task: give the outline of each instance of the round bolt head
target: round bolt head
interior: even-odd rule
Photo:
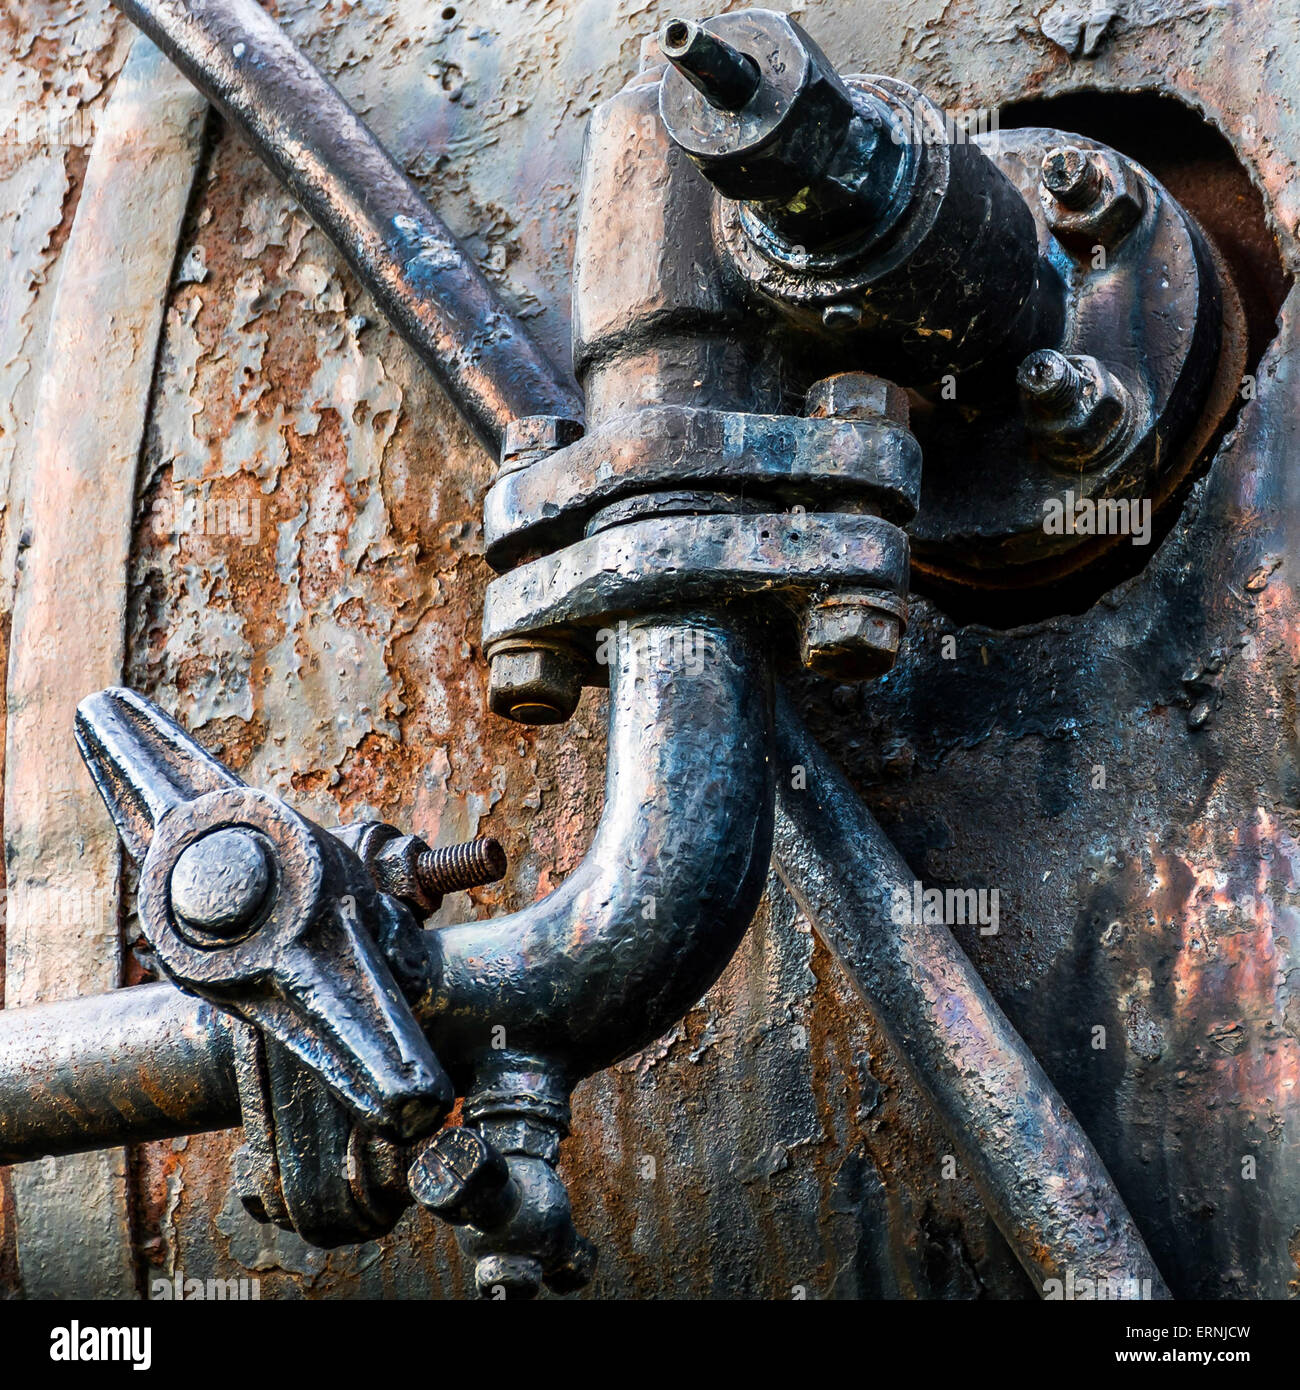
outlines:
[[[266,899],[272,880],[271,866],[260,838],[245,829],[231,828],[214,831],[187,847],[177,860],[170,877],[171,906],[184,925],[211,936],[226,939],[242,936],[255,920]]]
[[[495,652],[490,657],[489,705],[493,712],[522,724],[548,725],[566,722],[576,710],[583,687],[584,664],[578,655],[558,648],[518,646]]]
[[[888,421],[906,427],[909,421],[909,401],[905,391],[891,381],[865,373],[845,372],[819,380],[808,390],[805,403],[805,414],[811,418],[827,418]]]
[[[813,604],[804,617],[801,647],[802,664],[816,674],[842,681],[857,681],[875,678],[891,669],[896,662],[903,635],[902,615],[878,599],[836,595]]]

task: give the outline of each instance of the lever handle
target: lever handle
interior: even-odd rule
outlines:
[[[113,688],[89,697],[77,707],[76,736],[81,754],[129,853],[141,864],[138,905],[141,924],[162,969],[175,984],[257,1027],[289,1050],[329,1087],[361,1123],[409,1140],[440,1125],[454,1100],[454,1089],[420,1029],[376,942],[416,929],[402,903],[376,890],[366,867],[347,846],[274,796],[247,786],[155,705],[128,689]]]

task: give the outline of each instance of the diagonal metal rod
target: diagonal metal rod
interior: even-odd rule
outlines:
[[[774,853],[777,871],[933,1103],[999,1229],[1041,1292],[1047,1279],[1134,1282],[1144,1297],[1169,1298],[1168,1290],[1094,1146],[946,926],[893,921],[889,906],[897,889],[912,898],[914,875],[835,764],[812,739],[787,697],[780,695],[776,715],[776,755],[779,765],[804,767],[804,790],[793,789],[790,777],[778,778],[778,811]]]
[[[329,81],[255,0],[114,0],[118,8],[141,28],[242,134],[344,256],[385,315],[447,391],[485,447],[498,457],[504,428],[515,418],[541,414],[583,420],[583,401],[578,387],[551,363],[402,170]]]

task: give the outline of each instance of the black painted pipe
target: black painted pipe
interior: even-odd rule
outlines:
[[[1048,1280],[1102,1280],[1113,1297],[1169,1298],[1169,1292],[1096,1149],[946,926],[894,920],[895,893],[911,902],[915,876],[834,763],[812,739],[787,697],[777,698],[776,755],[781,767],[803,766],[802,789],[780,777],[775,858],[779,874],[931,1100],[998,1227],[1042,1293]]]
[[[150,37],[243,135],[348,261],[385,316],[435,375],[485,446],[497,457],[506,425],[517,417],[541,414],[583,420],[583,399],[574,382],[558,371],[503,302],[422,195],[334,87],[255,0],[113,0],[119,9]]]

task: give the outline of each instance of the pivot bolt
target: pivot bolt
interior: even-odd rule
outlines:
[[[272,880],[272,870],[260,839],[249,831],[237,828],[216,829],[183,850],[170,875],[170,893],[173,910],[184,925],[211,937],[227,940],[241,937],[254,922],[267,897]]]

